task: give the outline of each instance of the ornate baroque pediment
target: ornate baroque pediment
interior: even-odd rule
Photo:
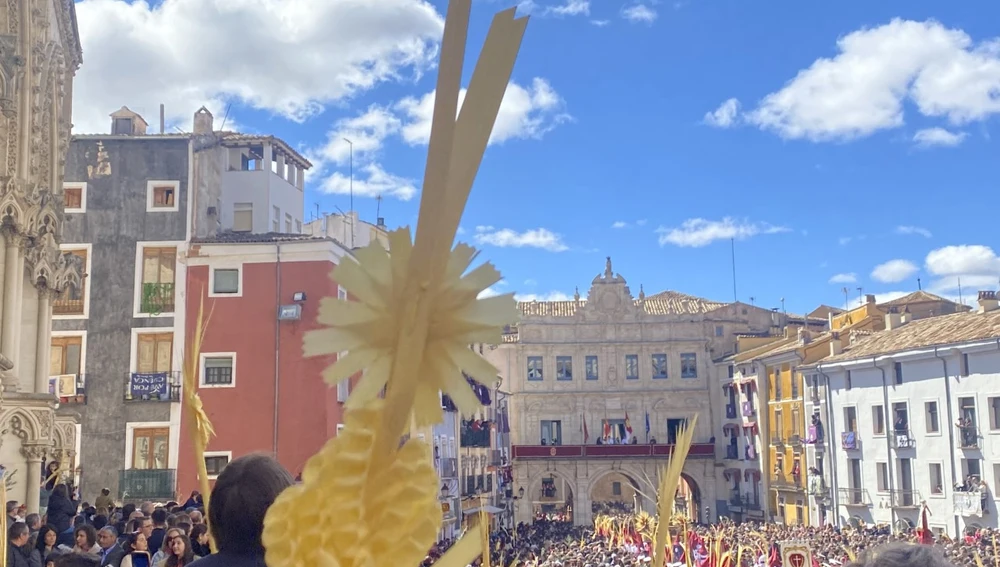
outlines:
[[[610,320],[636,317],[640,314],[625,280],[620,274],[613,273],[611,258],[608,256],[604,273],[596,276],[589,291],[587,301],[580,312],[586,319]]]

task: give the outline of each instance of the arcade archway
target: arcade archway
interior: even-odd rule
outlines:
[[[702,505],[702,496],[700,488],[693,478],[686,473],[682,473],[674,501],[676,513],[683,515],[691,521],[696,522],[704,522],[711,519],[704,516],[706,513]]]
[[[542,521],[573,523],[573,511],[574,495],[571,483],[560,475],[546,474],[533,484],[533,488],[530,495],[530,501],[525,503],[531,506],[532,521]]]
[[[616,470],[604,473],[594,480],[590,485],[589,502],[590,500],[593,515],[606,514],[632,513],[643,508],[643,491],[638,483],[630,476]]]

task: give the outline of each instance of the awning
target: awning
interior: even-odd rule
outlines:
[[[756,422],[748,422],[743,425],[744,430],[748,431],[748,434],[751,435],[759,434],[759,430],[758,430]]]
[[[731,480],[733,477],[738,479],[741,473],[740,469],[735,468],[724,469],[723,473],[725,480]]]
[[[723,432],[728,435],[730,431],[735,435],[739,430],[739,425],[731,423],[727,423],[722,428]]]
[[[504,511],[502,508],[498,508],[494,506],[487,505],[483,507],[477,507],[466,510],[463,511],[464,515],[477,514],[482,510],[490,514],[496,514]]]
[[[757,469],[751,469],[753,468],[744,470],[744,480],[748,481],[752,478],[754,482],[760,481],[761,476],[761,472]]]

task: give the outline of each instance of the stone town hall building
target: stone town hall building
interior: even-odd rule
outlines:
[[[652,510],[656,472],[665,462],[680,426],[697,413],[699,417],[678,503],[694,520],[716,515],[715,444],[718,390],[712,371],[712,360],[733,351],[737,334],[767,333],[783,323],[778,313],[740,303],[720,303],[671,291],[646,296],[641,287],[635,298],[623,277],[613,272],[610,257],[603,273],[595,277],[585,300],[577,293],[572,301],[520,302],[521,321],[504,336],[504,341],[484,354],[499,369],[505,388],[509,388],[513,474],[513,511],[518,522],[542,513],[570,516],[575,524],[590,524],[595,509],[610,502]]]

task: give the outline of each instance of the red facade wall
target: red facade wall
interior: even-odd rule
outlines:
[[[277,265],[273,263],[244,263],[242,269],[242,297],[208,298],[209,267],[189,266],[186,335],[193,338],[200,296],[204,296],[206,317],[211,314],[202,345],[202,353],[236,352],[234,388],[200,388],[199,392],[216,434],[209,444],[208,451],[231,451],[234,459],[252,452],[273,453],[275,433],[277,437],[277,458],[294,476],[300,473],[307,459],[319,450],[327,439],[335,435],[337,423],[341,423],[342,404],[337,402],[337,389],[322,382],[321,371],[336,360],[335,356],[303,358],[303,333],[320,327],[316,321],[320,299],[326,296],[337,297],[337,286],[329,277],[333,263],[318,262],[281,262],[280,267],[280,297],[277,293]],[[182,410],[177,489],[182,496],[199,487],[186,411]],[[294,292],[305,292],[301,320],[277,322],[277,306],[291,304]],[[278,329],[278,376],[276,405],[276,321]],[[274,428],[277,404],[277,434]]]

